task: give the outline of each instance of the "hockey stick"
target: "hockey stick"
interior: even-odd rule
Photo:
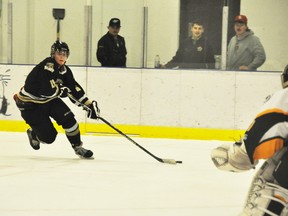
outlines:
[[[182,161],[177,161],[173,159],[163,159],[156,156],[143,147],[134,140],[124,133],[110,123],[105,119],[102,117],[98,116],[98,120],[99,119],[109,126],[121,135],[128,139],[130,141],[145,152],[151,156],[158,161],[162,163],[173,164],[182,163]],[[88,106],[82,103],[75,98],[70,94],[68,94],[68,97],[72,100],[78,104],[83,107],[83,109],[87,111],[91,110]]]
[[[127,135],[111,124],[106,120],[102,117],[98,116],[99,119],[112,128],[117,132],[126,138],[138,147],[148,154],[154,158],[158,161],[162,163],[166,163],[173,164],[182,163],[182,161],[176,161],[173,159],[163,159],[156,156],[143,147],[134,140]]]

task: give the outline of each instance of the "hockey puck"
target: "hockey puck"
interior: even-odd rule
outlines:
[[[176,161],[176,163],[178,163],[182,164],[182,161]]]

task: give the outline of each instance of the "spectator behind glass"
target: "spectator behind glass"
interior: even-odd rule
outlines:
[[[248,28],[247,24],[248,20],[245,15],[237,15],[234,20],[234,28],[236,35],[232,37],[228,45],[227,60],[227,70],[255,70],[259,67],[265,62],[266,58],[265,51],[258,37],[254,35],[254,32]]]
[[[121,26],[120,23],[120,19],[116,18],[112,18],[109,23],[108,30],[108,31],[98,42],[96,55],[97,59],[101,64],[101,66],[106,67],[126,67],[126,56],[127,52],[125,44],[125,40],[124,37],[123,37],[118,34],[120,30]]]
[[[207,38],[203,34],[205,29],[201,21],[194,21],[191,27],[192,36],[187,38],[181,43],[179,48],[177,51],[175,56],[165,65],[161,65],[161,68],[184,68],[203,69],[214,68],[215,64],[214,55],[212,48],[208,42]]]

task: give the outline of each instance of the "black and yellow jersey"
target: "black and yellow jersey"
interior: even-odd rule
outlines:
[[[71,93],[75,98],[85,104],[88,100],[83,89],[77,82],[74,78],[73,74],[70,68],[65,65],[59,66],[56,61],[52,57],[48,57],[38,64],[32,70],[28,75],[26,79],[25,84],[17,95],[19,99],[25,102],[30,102],[40,104],[46,103],[58,97],[60,89],[60,85],[68,87],[71,91]]]

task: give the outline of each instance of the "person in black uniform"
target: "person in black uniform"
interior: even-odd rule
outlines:
[[[40,150],[40,143],[50,144],[54,142],[56,138],[57,132],[52,123],[50,117],[54,119],[57,123],[57,124],[62,126],[71,145],[77,156],[84,158],[90,158],[93,156],[93,152],[82,147],[82,142],[80,136],[79,126],[70,108],[65,104],[61,98],[66,97],[70,94],[80,102],[89,106],[88,117],[96,120],[100,112],[95,101],[91,101],[86,97],[83,89],[76,81],[73,76],[71,69],[65,64],[68,58],[70,53],[68,45],[66,43],[57,40],[52,46],[50,56],[34,67],[27,77],[24,85],[21,89],[20,92],[14,95],[14,99],[18,108],[21,112],[22,117],[30,127],[27,131],[28,136],[31,147],[36,150]]]
[[[127,52],[125,44],[125,40],[124,37],[120,36],[119,33],[121,25],[120,24],[120,20],[117,18],[112,18],[109,23],[108,30],[108,31],[98,42],[96,55],[97,59],[101,64],[101,66],[106,67],[126,67],[126,58]]]
[[[215,67],[215,62],[213,50],[206,37],[203,36],[204,31],[204,27],[201,21],[195,21],[191,27],[192,36],[187,38],[181,43],[179,48],[177,51],[175,56],[165,65],[159,66],[162,68],[177,68],[175,67],[181,68],[204,69],[211,69]]]

